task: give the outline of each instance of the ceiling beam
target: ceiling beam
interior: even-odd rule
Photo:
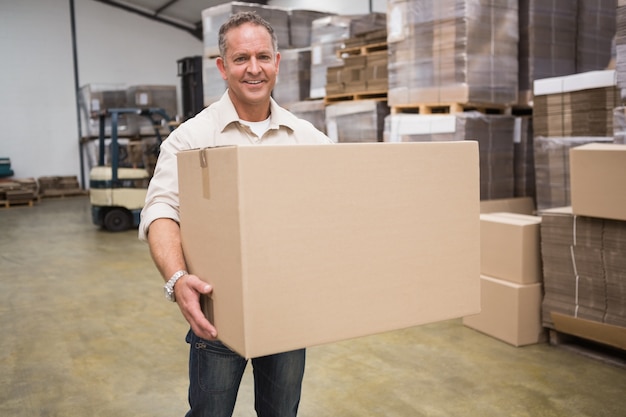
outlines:
[[[168,8],[172,5],[176,3],[178,3],[179,0],[170,0],[170,1],[166,3],[162,6],[159,8],[155,10],[155,15],[159,15],[162,11]]]
[[[203,33],[201,25],[196,24],[196,25],[179,22],[159,15],[164,9],[177,2],[179,0],[173,0],[171,1],[154,12],[147,11],[143,9],[124,3],[113,0],[95,0],[97,1],[129,12],[134,13],[149,19],[172,26],[178,29],[188,32],[197,39],[201,41],[203,40]]]

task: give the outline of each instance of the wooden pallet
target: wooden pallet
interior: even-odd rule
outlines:
[[[512,110],[510,106],[494,104],[478,103],[438,103],[434,104],[430,103],[418,103],[414,104],[409,104],[392,106],[391,111],[392,114],[406,113],[419,114],[454,114],[472,111],[477,111],[481,113],[498,115],[511,114]]]
[[[583,356],[597,360],[601,362],[620,367],[626,369],[626,351],[604,344],[587,339],[557,331],[553,329],[548,329],[549,333],[549,344],[554,346],[574,352]]]
[[[350,56],[367,55],[377,52],[384,51],[388,49],[387,42],[378,42],[380,43],[375,43],[357,46],[338,49],[336,52],[338,57],[343,58]]]
[[[387,91],[371,91],[373,92],[363,91],[365,92],[347,93],[329,95],[325,96],[324,100],[325,104],[330,104],[338,102],[346,101],[367,100],[387,101]]]
[[[16,206],[27,205],[30,207],[34,206],[35,199],[29,199],[25,200],[0,200],[0,205],[4,206],[5,208],[9,208],[13,206]]]
[[[46,198],[61,198],[68,197],[81,196],[88,195],[88,191],[81,189],[46,189],[41,192],[41,197]]]

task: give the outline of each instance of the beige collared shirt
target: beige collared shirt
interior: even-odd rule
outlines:
[[[257,144],[261,145],[280,144],[329,144],[333,143],[327,136],[315,128],[310,122],[300,119],[280,106],[272,99],[270,105],[270,121],[269,128],[262,137],[258,137],[249,127],[242,123],[226,91],[219,101],[212,104],[174,130],[162,144],[155,171],[149,185],[139,227],[139,238],[145,242],[149,225],[158,218],[169,218],[179,222],[178,178],[176,154],[182,150],[231,145],[244,145]]]

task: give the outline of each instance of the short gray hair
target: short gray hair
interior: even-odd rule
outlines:
[[[250,23],[264,27],[267,30],[271,37],[274,52],[278,52],[278,44],[276,35],[272,26],[264,19],[255,12],[251,11],[247,12],[241,12],[231,15],[227,21],[220,27],[218,41],[220,56],[225,59],[226,49],[226,33],[230,30],[238,27],[246,23]]]

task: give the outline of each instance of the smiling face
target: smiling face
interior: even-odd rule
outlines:
[[[265,27],[252,23],[245,23],[239,26],[229,29],[225,36],[226,48],[223,56],[218,58],[216,62],[223,78],[228,83],[229,95],[241,119],[249,121],[260,121],[266,119],[269,114],[270,95],[274,87],[279,69],[280,54],[274,49],[271,36]]]

